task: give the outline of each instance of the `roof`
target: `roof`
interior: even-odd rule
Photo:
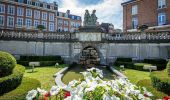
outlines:
[[[129,0],[125,2],[124,2],[120,5],[123,5],[121,6],[126,5],[130,3],[138,1],[136,0]]]

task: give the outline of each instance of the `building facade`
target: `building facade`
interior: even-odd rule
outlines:
[[[55,2],[53,3],[49,3],[43,2],[36,0],[3,0],[1,1],[0,2],[0,28],[6,29],[23,30],[37,30],[37,26],[40,25],[44,25],[45,27],[44,31],[55,31],[55,24],[56,20],[55,19],[55,15],[58,10],[58,6]]]
[[[57,31],[60,32],[72,32],[70,33],[76,32],[81,25],[82,23],[81,17],[76,15],[70,14],[70,10],[66,10],[68,11],[66,13],[60,12],[57,13],[57,18],[56,16],[57,20],[57,26],[56,24],[57,28]]]
[[[68,9],[67,13],[58,12],[58,6],[56,2],[51,3],[43,2],[39,0],[0,0],[0,29],[20,30],[29,30],[31,31],[38,30],[37,27],[38,25],[42,25],[46,28],[42,31],[47,31],[56,32],[54,31],[63,32],[73,32],[74,29],[73,28],[77,29],[81,24],[81,18],[80,16],[72,15],[71,15],[69,10]],[[76,27],[71,27],[73,26],[78,26]],[[74,16],[74,18],[72,17]]]
[[[137,31],[137,27],[142,25],[146,25],[149,26],[148,30],[170,30],[170,0],[132,0],[122,3],[123,9],[123,31]]]

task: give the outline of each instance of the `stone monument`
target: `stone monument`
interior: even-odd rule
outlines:
[[[101,28],[95,24],[97,24],[97,19],[98,19],[96,15],[96,10],[93,10],[91,15],[88,10],[85,10],[84,18],[83,27],[82,27],[78,30],[81,32],[101,32]]]

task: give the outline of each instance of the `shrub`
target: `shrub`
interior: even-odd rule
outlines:
[[[159,70],[162,70],[166,68],[167,61],[164,59],[144,59],[144,63],[152,64],[153,65],[157,66],[158,71]]]
[[[2,88],[0,88],[0,95],[1,95],[14,89],[18,86],[19,86],[22,80],[23,75],[25,71],[25,68],[24,67],[20,65],[16,65],[13,70],[13,73],[11,75],[4,77],[0,78],[0,87],[4,87]]]
[[[152,64],[140,63],[135,63],[134,65],[134,69],[142,71],[145,69],[143,69],[144,65],[150,65]]]
[[[154,88],[152,87],[151,80],[149,79],[144,79],[139,81],[138,80],[137,86],[146,87],[148,90],[149,91],[152,93],[153,93],[154,96],[152,98],[153,100],[160,99],[161,99],[165,96],[167,95],[163,93],[164,92],[158,91]]]
[[[134,67],[134,63],[132,62],[126,62],[116,61],[115,64],[117,66],[124,65],[126,67],[124,68],[129,68],[133,69]]]
[[[0,77],[3,77],[11,74],[13,69],[16,65],[16,61],[14,57],[10,54],[5,52],[0,51]]]
[[[41,87],[41,85],[39,81],[35,79],[29,78],[25,78],[27,77],[23,78],[21,85],[16,88],[16,89],[11,91],[7,93],[2,96],[0,96],[0,100],[25,100],[25,98],[28,92],[29,91],[33,89],[37,89],[37,87]]]
[[[170,60],[167,65],[167,71],[169,78],[170,76]]]
[[[126,62],[132,62],[132,58],[117,58],[116,62],[117,61]]]
[[[164,71],[160,71],[152,72],[151,74],[151,78],[153,87],[154,87],[158,90],[163,92],[169,95],[170,95],[170,77],[168,77],[168,76],[165,71],[166,71],[165,69]]]

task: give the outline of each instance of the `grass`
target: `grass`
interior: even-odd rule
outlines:
[[[60,65],[55,67],[53,66],[40,67],[36,67],[35,70],[36,71],[32,73],[31,70],[32,72],[31,68],[26,68],[25,74],[24,75],[25,77],[34,78],[40,81],[41,85],[41,89],[42,88],[46,90],[50,90],[53,85],[55,85],[55,77],[52,76],[59,71],[59,70],[65,66],[68,66],[64,64],[65,65]]]
[[[24,100],[28,92],[29,91],[33,89],[35,89],[40,86],[40,82],[38,80],[24,77],[22,80],[21,84],[15,89],[7,93],[2,96],[0,96],[0,100]]]
[[[62,78],[63,83],[67,84],[71,81],[75,79],[75,80],[79,80],[84,78],[82,74],[79,72],[83,72],[86,71],[86,68],[82,66],[76,66],[74,67],[70,69],[69,68],[69,72],[68,70]],[[115,78],[115,74],[112,73],[112,72],[105,68],[97,67],[103,71],[104,79],[104,80],[108,81],[106,80],[113,80]]]
[[[154,96],[153,99],[154,100],[162,98],[166,95],[168,95],[164,93],[156,90],[156,89],[152,87],[150,75],[149,70],[148,72],[146,71],[140,71],[132,69],[126,69],[126,67],[124,71],[121,71],[122,70],[118,67],[113,67],[116,69],[122,72],[125,76],[126,75],[131,82],[139,86],[141,86],[145,87],[150,91],[152,92]]]

